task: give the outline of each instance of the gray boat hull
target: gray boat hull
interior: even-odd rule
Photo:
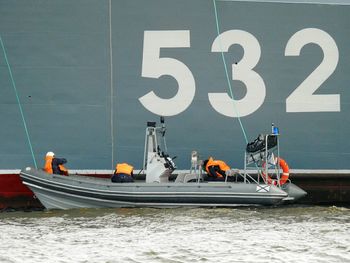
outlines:
[[[109,179],[93,178],[81,176],[64,176],[48,174],[42,171],[31,168],[27,168],[22,170],[20,175],[24,184],[28,186],[47,209],[97,208],[108,207],[177,207],[181,206],[200,207],[224,207],[246,205],[275,205],[282,204],[284,199],[288,198],[288,194],[284,191],[277,187],[272,185],[239,183],[231,182],[222,182],[178,183],[173,182],[165,183],[147,183],[143,182],[125,183],[112,183]]]

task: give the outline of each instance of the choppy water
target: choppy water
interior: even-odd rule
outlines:
[[[0,262],[153,262],[192,262],[322,262],[350,262],[350,209],[335,207],[290,207],[279,208],[191,209],[90,209],[63,211],[13,212],[0,213]]]

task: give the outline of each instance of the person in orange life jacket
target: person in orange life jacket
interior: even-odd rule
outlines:
[[[63,164],[67,163],[67,160],[64,158],[56,158],[54,153],[50,151],[49,153],[48,151],[45,157],[45,165],[43,169],[46,172],[52,174],[57,174],[64,175],[68,176],[68,171],[64,166]]]
[[[118,163],[116,166],[116,168],[113,175],[111,179],[111,181],[117,183],[130,182],[134,182],[133,177],[133,166],[130,165],[126,163]]]
[[[224,161],[218,160],[214,160],[211,156],[210,158],[204,161],[203,164],[203,169],[207,172],[209,181],[224,181],[226,177],[226,172],[230,170],[230,168]]]

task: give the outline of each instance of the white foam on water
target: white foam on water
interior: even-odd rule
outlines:
[[[170,262],[295,262],[350,262],[350,209],[333,207],[305,207],[291,206],[282,208],[188,209],[90,209],[24,213],[18,212],[0,213],[1,253],[0,262]]]

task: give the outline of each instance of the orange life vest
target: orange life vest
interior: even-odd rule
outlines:
[[[131,176],[131,175],[133,171],[133,166],[130,165],[126,163],[121,163],[116,165],[116,170],[114,171],[118,174],[126,174]]]
[[[209,167],[212,166],[219,166],[220,170],[226,171],[231,169],[230,168],[224,161],[218,160],[214,160],[212,159],[214,158],[210,157],[206,165],[206,170],[209,175],[210,171],[209,173]],[[220,173],[216,173],[218,177],[223,177]]]
[[[54,157],[52,156],[46,156],[45,159],[45,164],[43,170],[48,173],[52,174],[53,172],[52,165],[52,161]]]

